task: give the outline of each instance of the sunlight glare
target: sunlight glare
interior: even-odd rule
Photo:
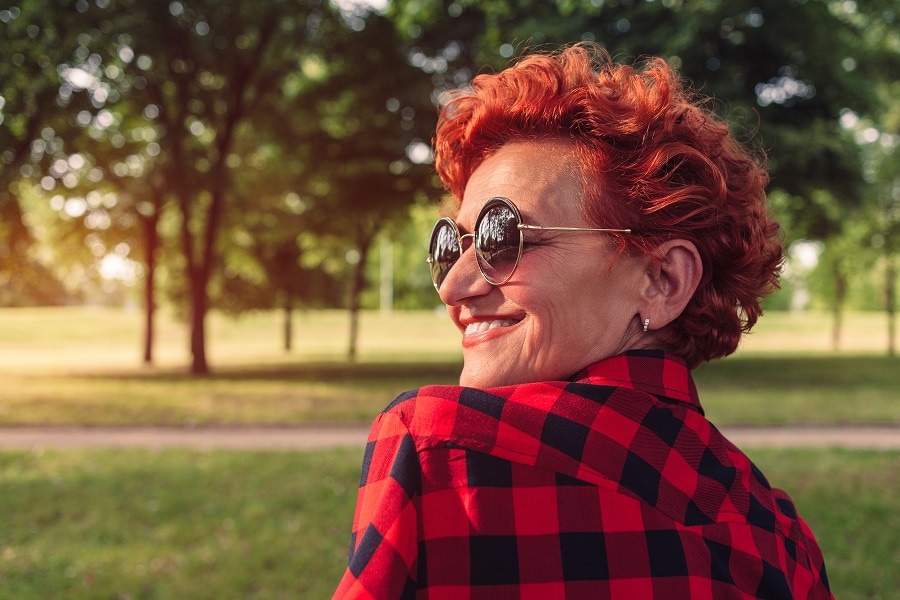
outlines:
[[[99,273],[104,280],[111,281],[120,281],[126,284],[131,285],[135,283],[137,279],[137,263],[116,252],[105,255],[100,262]]]
[[[71,85],[79,89],[89,89],[95,86],[98,82],[97,78],[81,68],[66,68],[62,74],[63,78]]]
[[[373,10],[380,13],[384,12],[388,6],[389,0],[332,0],[333,4],[339,7],[341,10],[353,12],[360,10],[364,11],[369,10]]]
[[[805,240],[799,240],[790,245],[789,252],[790,258],[805,270],[810,271],[818,264],[819,258],[824,248],[822,242],[813,242]]]

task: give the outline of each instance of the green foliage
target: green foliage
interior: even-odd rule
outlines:
[[[0,53],[4,58],[0,63],[0,305],[57,304],[74,300],[77,296],[68,292],[55,273],[56,267],[36,251],[34,225],[23,212],[24,196],[32,186],[42,189],[37,182],[50,189],[56,185],[53,177],[41,181],[42,170],[50,168],[64,142],[71,139],[69,110],[75,112],[89,105],[69,87],[60,87],[58,71],[73,61],[75,49],[81,45],[78,36],[84,26],[84,20],[68,1],[60,3],[59,10],[46,11],[40,3],[26,2],[0,9]]]
[[[425,260],[430,233],[439,212],[437,206],[432,203],[417,203],[411,207],[405,221],[392,223],[382,234],[381,240],[390,241],[391,259],[393,309],[410,310],[433,309],[443,312],[444,308],[433,286]],[[382,274],[384,256],[380,251],[370,266],[368,278],[374,282],[379,281]],[[365,295],[363,305],[367,308],[380,308],[381,304],[378,286],[372,286]]]
[[[873,41],[859,39],[870,18],[858,23],[850,14],[830,10],[825,1],[801,2],[759,1],[685,3],[665,2],[536,2],[521,0],[514,3],[457,3],[463,8],[456,17],[448,13],[439,20],[419,22],[424,31],[418,41],[433,55],[453,40],[465,47],[452,67],[475,71],[485,62],[495,68],[504,66],[514,49],[554,45],[587,39],[604,44],[614,56],[622,58],[652,55],[665,57],[702,91],[717,98],[732,115],[743,121],[747,131],[757,128],[771,150],[774,185],[802,195],[820,188],[851,190],[861,182],[859,167],[853,163],[856,148],[841,134],[837,121],[841,110],[849,106],[858,111],[876,110],[879,104],[872,94],[871,80],[885,80],[884,74],[868,63],[850,70],[838,67],[847,56],[861,51],[874,52]],[[474,35],[459,40],[449,22],[466,21]]]

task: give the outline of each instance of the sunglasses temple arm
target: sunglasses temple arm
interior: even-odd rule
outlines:
[[[517,227],[521,230],[537,230],[560,231],[585,231],[608,232],[631,233],[631,229],[594,228],[564,227],[547,227],[524,224],[518,224]]]

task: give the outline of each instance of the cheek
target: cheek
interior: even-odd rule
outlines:
[[[584,347],[586,337],[594,336],[601,312],[598,300],[594,294],[586,289],[574,289],[559,285],[542,286],[539,295],[536,290],[519,300],[531,316],[526,343],[526,350],[537,354],[564,353],[572,346]]]
[[[622,272],[607,272],[603,256],[581,261],[571,258],[574,253],[552,252],[546,251],[523,255],[517,276],[521,278],[521,285],[509,284],[501,288],[506,295],[534,317],[533,335],[542,339],[552,339],[557,343],[581,341],[586,337],[610,330],[624,329],[635,306],[634,295],[630,291],[636,288],[637,283],[624,276]]]
[[[608,336],[614,337],[624,330],[628,322],[629,301],[627,295],[620,293],[616,287],[617,283],[607,280],[594,271],[587,277],[579,278],[558,295],[558,300],[554,305],[554,325],[552,333],[559,343],[561,334],[568,338],[561,342],[582,347],[595,343],[600,343]]]

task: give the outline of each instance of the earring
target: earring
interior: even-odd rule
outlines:
[[[643,332],[648,332],[650,322],[650,318],[649,317],[645,319],[643,325]]]

